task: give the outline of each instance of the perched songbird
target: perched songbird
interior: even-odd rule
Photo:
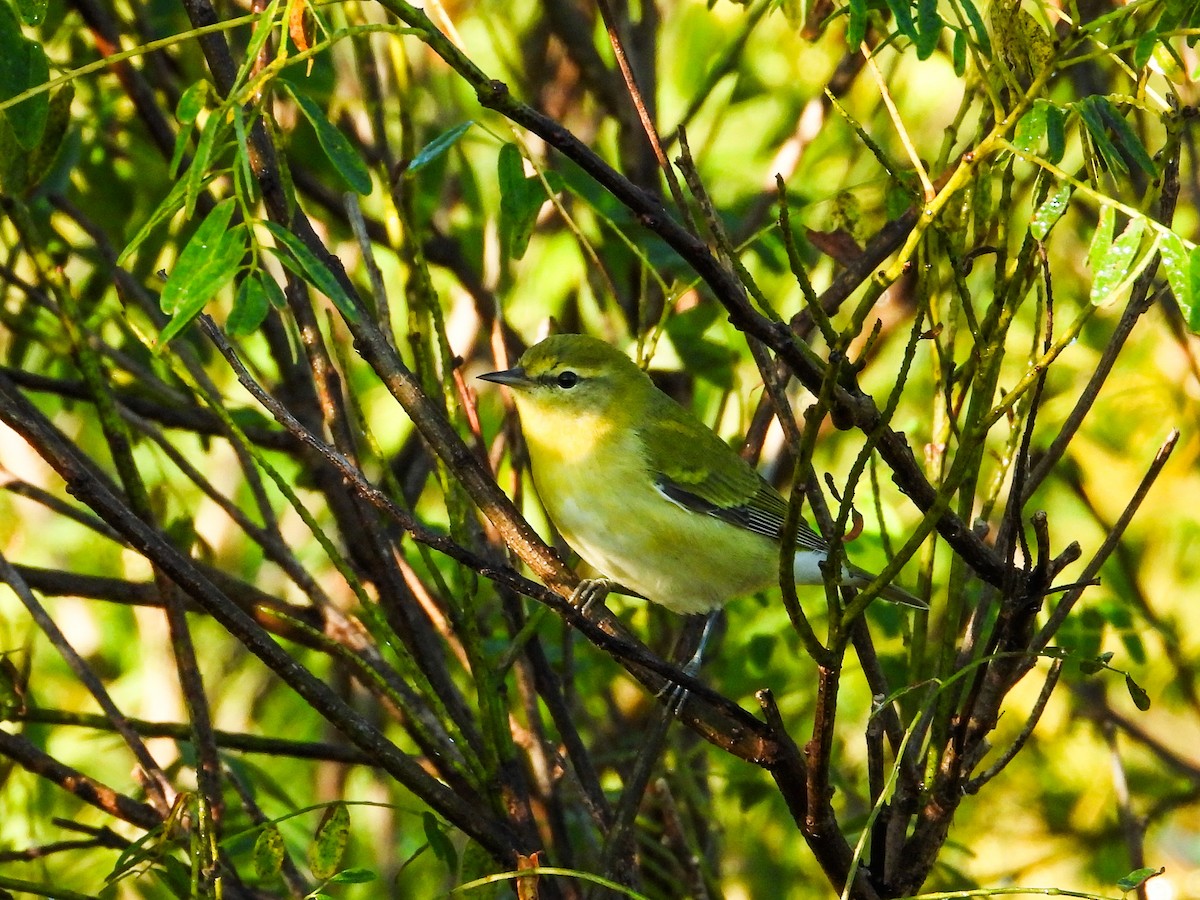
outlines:
[[[780,494],[714,432],[660,390],[629,357],[606,343],[590,336],[565,334],[550,337],[527,350],[514,368],[479,376],[512,389],[531,460],[534,485],[550,518],[572,548],[601,573],[652,601],[678,613],[707,613],[734,599],[776,585],[787,504]],[[826,542],[801,521],[794,556],[795,581],[801,584],[821,584],[825,577],[820,566],[827,554]],[[919,608],[926,604],[890,585],[881,594],[892,601]],[[850,564],[842,576],[848,584],[865,585],[874,577]]]

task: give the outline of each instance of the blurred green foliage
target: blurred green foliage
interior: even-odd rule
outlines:
[[[476,513],[452,463],[436,458],[372,367],[354,323],[382,322],[418,383],[550,541],[501,397],[470,383],[554,322],[619,343],[732,441],[747,433],[765,393],[744,333],[663,233],[539,136],[480,103],[482,91],[448,66],[449,47],[575,136],[678,218],[593,5],[519,2],[432,3],[426,11],[444,44],[373,3],[219,6],[234,71],[218,75],[193,18],[203,3],[0,2],[1,350],[6,371],[69,440],[114,477],[119,452],[82,383],[93,356],[133,435],[131,453],[158,527],[188,557],[299,611],[321,604],[220,506],[216,494],[280,537],[341,618],[416,693],[426,672],[379,597],[398,592],[430,618],[427,632],[484,737],[477,765],[493,777],[505,758],[558,807],[534,806],[535,830],[560,852],[549,864],[604,875],[602,846],[558,730],[524,662],[499,670],[524,622],[532,622],[607,796],[615,805],[660,711],[631,674],[555,617],[436,550],[403,538],[394,520],[339,508],[341,483],[291,442],[245,390],[194,320],[203,310],[227,331],[250,372],[332,443],[348,422],[359,468],[394,501],[496,565],[503,545]],[[1026,436],[1036,466],[1111,350],[1141,273],[1150,299],[1078,432],[1018,518],[1045,509],[1054,553],[1077,540],[1085,562],[1100,548],[1172,427],[1182,432],[1174,453],[1111,557],[1053,639],[1053,649],[1007,696],[983,769],[1020,735],[1056,654],[1063,677],[1019,756],[959,808],[924,890],[1033,885],[1115,895],[1119,878],[1144,865],[1167,872],[1138,889],[1160,898],[1200,895],[1200,700],[1195,671],[1200,530],[1197,199],[1195,5],[1172,0],[1105,4],[747,2],[613,3],[641,92],[671,161],[686,147],[715,212],[687,203],[706,243],[730,242],[759,312],[785,323],[812,308],[792,261],[820,294],[909,208],[918,221],[860,276],[851,297],[806,336],[821,359],[850,356],[858,386],[885,407],[934,486],[965,461],[964,489],[944,498],[960,519],[996,541]],[[177,829],[147,834],[0,759],[0,877],[102,896],[172,897],[209,891],[200,862],[211,857],[272,895],[433,896],[506,867],[379,767],[223,748],[225,816],[206,850],[193,745],[145,727],[150,750],[181,797]],[[648,896],[827,897],[831,889],[769,774],[673,725],[636,820],[638,889]],[[70,719],[99,707],[7,588],[0,605],[0,719],[41,751],[126,795],[147,799],[123,740]],[[900,578],[931,596],[929,620],[873,606],[867,615],[885,676],[909,725],[938,704],[947,730],[959,687],[926,692],[978,653],[960,640],[973,609],[993,628],[992,594],[933,537],[913,554]],[[40,590],[57,626],[127,716],[156,723],[189,721],[160,600],[89,596],[77,586]],[[146,556],[40,499],[31,484],[78,508],[42,459],[12,431],[1,435],[0,549],[13,564],[155,587]],[[738,601],[702,679],[757,715],[756,692],[769,687],[792,737],[803,746],[817,714],[816,670],[775,595]],[[187,617],[215,726],[224,732],[348,746],[335,729],[215,621],[192,609]],[[863,434],[821,423],[809,463],[852,497],[866,528],[848,549],[861,565],[880,570],[922,519],[876,455],[861,469]],[[361,647],[322,618],[327,644],[288,633],[287,651],[401,748],[436,772],[410,714],[356,669]],[[864,732],[877,698],[852,653],[843,669],[832,748],[833,808],[852,848],[873,809]],[[669,656],[679,619],[616,596],[609,604],[659,655]],[[304,210],[344,273],[274,211],[260,175],[274,164],[289,214]],[[763,470],[785,485],[807,453],[773,428],[763,446]],[[820,590],[800,595],[820,636],[830,624]],[[353,233],[345,191],[362,207],[371,259]],[[1154,222],[1163,188],[1180,191],[1172,220]],[[481,816],[502,813],[498,785],[486,779]],[[295,318],[301,282],[317,291],[308,322]],[[940,762],[932,736],[918,765],[932,783]],[[255,151],[256,127],[270,132],[278,163]],[[779,223],[776,175],[787,185],[788,232]],[[170,457],[168,445],[212,484],[209,492]],[[430,700],[454,743],[463,723]],[[788,394],[799,413],[815,399],[793,381]],[[203,428],[167,413],[209,411]],[[569,897],[587,886],[544,875]],[[396,558],[371,561],[376,537]],[[316,344],[334,371],[323,383]],[[81,846],[26,853],[75,838]],[[378,265],[387,305],[369,278]]]

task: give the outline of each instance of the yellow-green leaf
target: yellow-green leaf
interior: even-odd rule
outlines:
[[[308,862],[314,877],[323,881],[330,878],[337,872],[345,852],[348,841],[350,820],[348,808],[344,803],[337,802],[328,807],[319,825],[313,841],[308,850]]]

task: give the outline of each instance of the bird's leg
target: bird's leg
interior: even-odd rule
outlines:
[[[702,665],[705,648],[721,615],[722,610],[718,609],[711,612],[707,615],[697,647],[691,656],[681,668],[685,675],[696,677]],[[683,684],[666,685],[657,695],[664,699],[667,714],[679,717],[690,691]]]
[[[714,628],[719,620],[722,610],[718,609],[709,613],[706,618],[703,630],[696,650],[688,661],[682,668],[685,673],[694,677],[700,670],[703,660],[703,655]]]
[[[607,578],[581,580],[571,595],[569,602],[580,610],[583,615],[590,621],[597,610],[604,608],[607,595],[617,587],[617,583]]]

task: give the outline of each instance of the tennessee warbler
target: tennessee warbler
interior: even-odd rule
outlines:
[[[478,376],[511,388],[528,448],[535,488],[551,520],[574,550],[600,572],[651,601],[684,614],[711,612],[734,598],[776,585],[787,504],[783,497],[714,432],[660,390],[629,357],[603,341],[584,335],[553,335],[525,351],[514,368]],[[802,521],[795,539],[794,572],[798,584],[821,584],[826,576],[819,565],[827,558],[828,544]],[[927,605],[891,584],[880,593],[886,599],[919,609]],[[862,587],[874,577],[849,563],[843,573],[844,582]]]

